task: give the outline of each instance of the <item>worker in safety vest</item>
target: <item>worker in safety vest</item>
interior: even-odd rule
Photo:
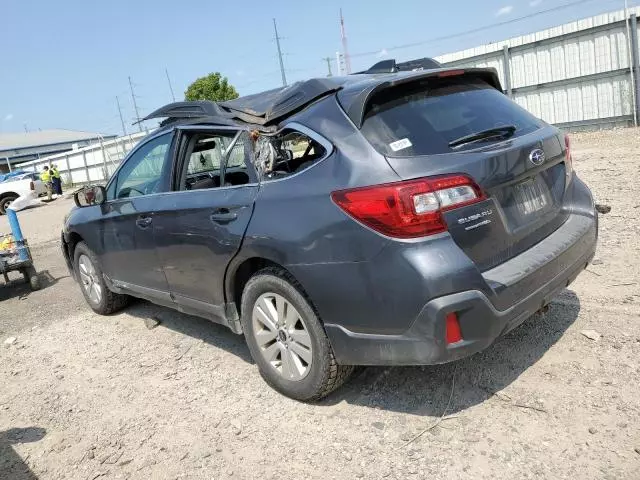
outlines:
[[[45,184],[47,191],[47,200],[50,201],[52,200],[52,188],[51,173],[48,166],[44,166],[43,170],[40,175],[40,180]]]
[[[56,165],[54,164],[51,168],[50,173],[51,171],[51,177],[53,189],[53,193],[57,195],[62,195],[61,179],[60,174],[58,170]]]

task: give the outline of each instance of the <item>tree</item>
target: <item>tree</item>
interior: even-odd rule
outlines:
[[[185,92],[185,100],[190,101],[200,100],[223,101],[234,99],[239,96],[234,87],[230,85],[226,77],[222,77],[220,73],[216,72],[197,79],[190,85]]]

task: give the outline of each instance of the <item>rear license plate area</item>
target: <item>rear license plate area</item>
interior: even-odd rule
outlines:
[[[548,189],[540,177],[514,185],[514,198],[517,209],[522,217],[527,217],[545,210],[550,206],[551,201]]]

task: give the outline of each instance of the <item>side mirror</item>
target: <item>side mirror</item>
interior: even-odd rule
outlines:
[[[103,204],[106,200],[106,189],[102,186],[88,186],[81,189],[74,194],[74,198],[75,204],[79,207],[85,207]]]

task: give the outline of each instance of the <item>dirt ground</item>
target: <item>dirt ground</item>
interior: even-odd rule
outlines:
[[[602,216],[599,245],[595,263],[553,302],[548,313],[531,319],[484,352],[453,364],[411,368],[365,368],[340,390],[319,404],[303,404],[288,399],[271,390],[261,379],[241,338],[212,323],[141,302],[108,319],[92,314],[67,271],[59,249],[59,229],[72,201],[60,199],[49,205],[20,213],[23,229],[34,249],[36,266],[42,273],[46,289],[33,293],[18,282],[0,288],[0,479],[178,479],[264,478],[319,479],[381,478],[504,479],[525,478],[640,479],[640,130],[618,131],[573,135],[575,169],[592,188],[598,202],[613,206],[610,214]],[[157,316],[162,324],[149,330],[144,320]],[[601,337],[588,338],[580,332],[594,329]],[[0,218],[0,231],[6,231],[6,217]],[[18,338],[13,345],[3,344],[8,337]]]

